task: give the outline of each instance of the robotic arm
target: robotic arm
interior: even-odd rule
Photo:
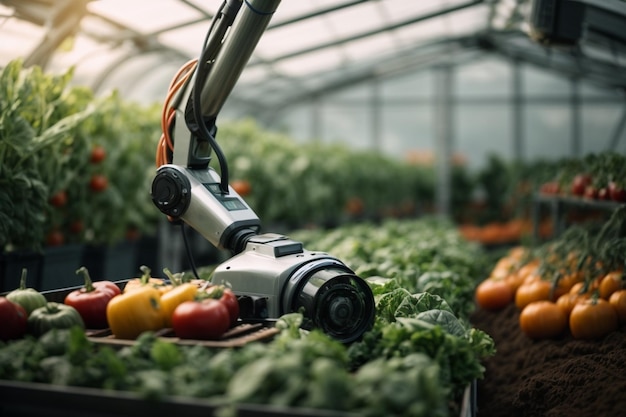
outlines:
[[[161,156],[151,193],[154,204],[170,218],[184,221],[219,249],[229,249],[234,256],[216,268],[212,280],[217,283],[228,282],[239,297],[243,319],[271,319],[290,312],[303,312],[306,328],[319,328],[344,343],[356,340],[372,325],[374,317],[374,300],[370,287],[341,261],[325,253],[305,250],[302,244],[282,235],[270,233],[260,234],[261,225],[258,216],[228,184],[228,169],[226,160],[215,140],[217,116],[281,0],[226,0],[220,8],[213,21],[197,64],[190,64],[186,75],[175,81],[175,94],[165,102],[163,130],[164,139],[158,152]],[[212,150],[220,163],[221,178],[210,165]]]

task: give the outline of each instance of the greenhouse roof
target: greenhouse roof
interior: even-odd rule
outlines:
[[[579,7],[585,7],[582,40],[574,45],[548,47],[531,39],[528,21],[531,11],[531,2],[526,0],[282,0],[230,97],[249,108],[279,109],[297,102],[372,78],[386,77],[423,68],[478,59],[486,53],[492,53],[546,67],[573,77],[587,77],[612,86],[626,87],[626,3],[619,0],[561,0]],[[27,65],[37,64],[52,70],[61,70],[75,65],[75,80],[91,85],[97,90],[117,88],[134,98],[160,100],[178,67],[199,55],[210,21],[223,1],[216,0],[0,0],[0,53],[0,67],[13,58],[22,57]],[[610,34],[602,31],[610,24],[615,28]],[[595,2],[603,3],[596,9]]]

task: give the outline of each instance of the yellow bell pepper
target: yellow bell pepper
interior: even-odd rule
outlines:
[[[141,266],[140,269],[143,273],[141,277],[132,279],[126,282],[123,291],[125,293],[148,285],[157,288],[160,292],[162,294],[168,291],[172,288],[172,285],[166,284],[164,279],[159,278],[151,277],[151,270],[146,266]]]
[[[155,288],[149,285],[145,285],[129,292],[113,297],[109,302],[107,306],[107,318],[111,331],[115,337],[123,339],[134,339],[145,331],[155,331],[164,327],[164,318],[160,292]]]
[[[193,301],[198,291],[198,286],[190,283],[185,283],[175,286],[167,292],[161,295],[161,304],[166,327],[171,327],[172,325],[171,320],[173,313],[177,306],[186,301]]]

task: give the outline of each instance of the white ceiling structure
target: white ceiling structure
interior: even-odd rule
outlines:
[[[478,59],[485,53],[496,53],[566,73],[595,79],[606,84],[626,86],[626,49],[621,42],[610,42],[605,49],[604,38],[586,49],[579,45],[573,49],[548,48],[529,39],[527,20],[531,6],[530,0],[282,0],[232,94],[232,99],[249,106],[279,109],[320,94],[375,77],[391,76],[444,62]],[[131,96],[157,100],[162,97],[173,74],[184,62],[198,56],[211,21],[222,0],[0,0],[0,66],[17,57],[24,59],[26,65],[40,65],[50,70],[62,70],[74,65],[76,81],[91,85],[97,91],[115,87]],[[608,2],[626,15],[626,4],[618,0],[596,0]]]

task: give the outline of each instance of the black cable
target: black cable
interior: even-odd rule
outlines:
[[[219,145],[207,127],[203,118],[201,108],[201,96],[202,88],[209,74],[210,63],[208,63],[209,56],[213,51],[209,50],[208,43],[211,34],[219,17],[227,3],[225,0],[220,6],[216,14],[206,35],[196,71],[196,77],[194,83],[192,100],[193,114],[198,128],[198,132],[203,139],[208,141],[216,156],[220,167],[221,181],[220,188],[223,193],[228,194],[229,175],[228,164],[225,156]]]
[[[189,242],[187,234],[185,228],[185,223],[181,221],[180,225],[183,238],[183,240],[190,267],[196,279],[200,279],[197,270]]]

